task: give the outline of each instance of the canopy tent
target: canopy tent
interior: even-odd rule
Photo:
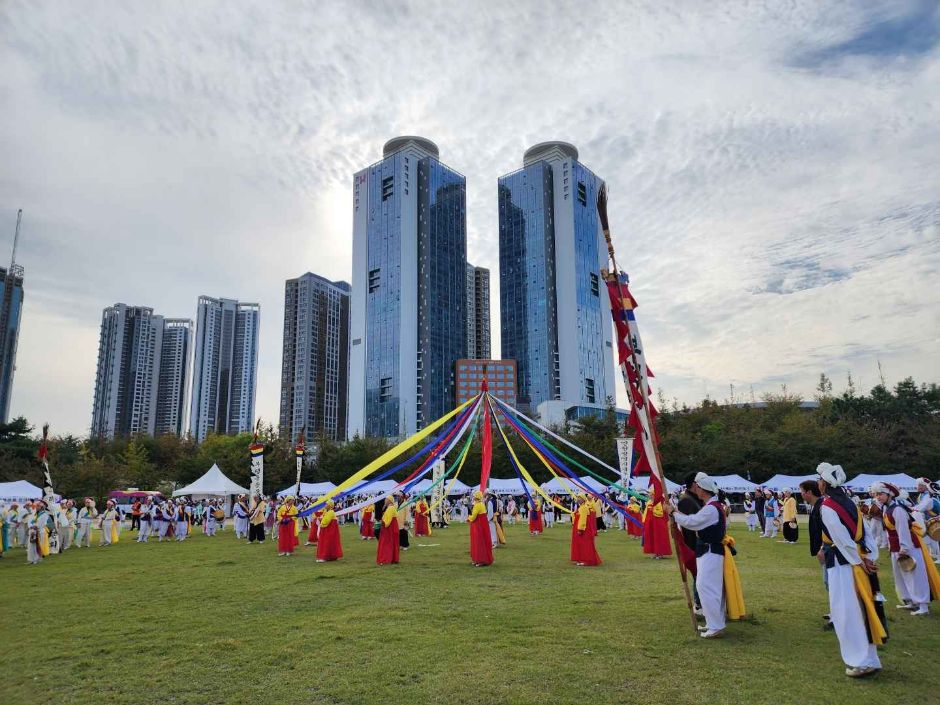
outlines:
[[[319,497],[337,487],[334,483],[327,481],[318,483],[300,483],[300,495],[308,497]],[[281,498],[290,495],[295,495],[297,488],[296,483],[278,492],[277,497]]]
[[[524,495],[526,492],[521,481],[517,478],[513,478],[505,479],[490,477],[487,486],[488,491],[498,495]],[[471,489],[475,491],[479,489],[479,484]]]
[[[7,502],[18,502],[41,499],[43,495],[42,489],[25,480],[0,483],[0,501]],[[60,495],[55,495],[57,501],[61,499]]]
[[[730,474],[732,475],[710,476],[721,490],[727,493],[735,493],[752,492],[757,488],[757,484],[750,481],[742,477],[738,474]]]
[[[917,486],[917,479],[903,473],[887,475],[860,474],[851,480],[845,483],[845,486],[856,492],[866,492],[873,483],[877,481],[888,482],[895,485],[900,489],[910,492],[916,492]]]
[[[632,477],[629,484],[630,490],[640,491],[644,491],[648,490],[649,484],[649,475]],[[682,489],[682,485],[676,483],[666,478],[667,492],[671,494]]]
[[[379,480],[362,486],[361,489],[355,486],[350,490],[349,494],[354,495],[377,495],[387,493],[398,487],[399,481],[393,480]]]
[[[220,498],[224,498],[226,515],[231,513],[231,495],[247,494],[249,490],[235,483],[222,473],[217,464],[214,465],[201,477],[191,484],[173,492],[173,497],[186,496],[191,496],[194,500]]]
[[[447,491],[450,496],[467,494],[470,490],[470,487],[458,479],[449,478],[442,481],[441,486],[443,491]],[[434,481],[428,478],[424,478],[413,486],[410,492],[413,495],[427,494],[431,491],[430,488]]]
[[[810,474],[795,476],[779,474],[775,475],[766,482],[759,485],[765,489],[769,489],[775,492],[788,489],[796,491],[801,481],[818,479],[818,475],[815,473]]]
[[[584,491],[582,486],[586,486],[596,493],[602,494],[608,490],[608,487],[593,477],[589,476],[584,476],[579,478],[580,486],[567,478],[563,480],[557,477],[541,485],[542,489],[547,493],[554,494],[569,494],[569,489],[576,493],[580,493]]]

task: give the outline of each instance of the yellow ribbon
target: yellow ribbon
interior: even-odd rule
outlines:
[[[746,616],[746,609],[740,577],[731,549],[736,545],[733,536],[727,535],[723,538],[724,552],[723,574],[727,616],[731,620],[740,620]]]
[[[477,401],[479,395],[469,400],[435,421],[425,428],[393,447],[336,487],[317,499],[314,503],[318,505],[353,486],[431,434],[451,418],[458,414],[471,404]]]
[[[856,591],[866,615],[873,645],[883,645],[887,638],[887,634],[876,610],[870,581],[868,576],[861,565],[852,565],[853,575]]]

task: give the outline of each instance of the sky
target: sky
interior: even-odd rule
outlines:
[[[0,261],[12,244],[17,208],[25,210],[17,261],[26,269],[26,293],[11,411],[61,433],[86,434],[90,424],[101,309],[118,302],[147,306],[168,317],[194,317],[199,294],[261,303],[257,415],[277,423],[284,280],[311,271],[333,279],[351,279],[352,174],[381,158],[382,144],[396,135],[418,134],[437,142],[443,162],[467,176],[468,260],[491,269],[494,356],[499,353],[497,177],[521,167],[524,149],[540,141],[563,140],[578,146],[581,161],[608,183],[612,232],[621,266],[629,272],[655,388],[680,404],[711,398],[743,400],[786,389],[809,399],[822,371],[842,390],[849,371],[863,392],[884,378],[940,382],[940,10],[934,1],[661,1],[608,3],[530,2],[192,2],[4,0],[0,13]]]

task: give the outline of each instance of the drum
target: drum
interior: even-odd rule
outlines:
[[[932,539],[936,541],[940,541],[940,515],[926,520],[926,534]]]
[[[914,558],[909,555],[900,555],[897,560],[898,565],[902,570],[906,572],[910,572],[915,569],[916,565]]]

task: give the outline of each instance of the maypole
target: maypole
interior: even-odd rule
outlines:
[[[43,499],[52,518],[50,529],[49,542],[49,548],[50,554],[58,553],[59,549],[59,540],[57,528],[57,516],[58,511],[53,509],[56,505],[48,458],[48,437],[49,423],[43,425],[42,441],[38,453],[38,458],[43,467],[44,472],[43,489]]]
[[[606,241],[611,269],[600,271],[608,286],[612,314],[618,337],[618,355],[626,389],[631,405],[631,413],[627,424],[632,426],[639,441],[637,471],[648,469],[655,480],[650,501],[665,501],[666,482],[663,473],[655,421],[656,412],[649,399],[650,391],[646,361],[634,312],[637,305],[628,288],[629,278],[619,268],[617,264],[608,221],[606,187],[602,187],[597,196],[597,210]],[[694,603],[688,583],[687,573],[680,554],[678,542],[680,536],[671,513],[668,519],[679,571],[693,629],[697,631]]]

